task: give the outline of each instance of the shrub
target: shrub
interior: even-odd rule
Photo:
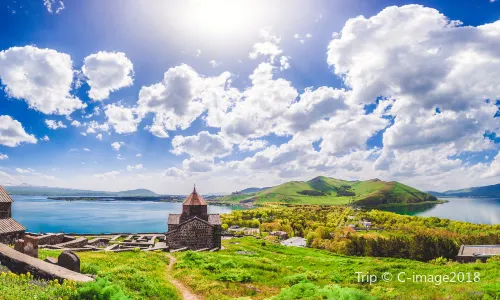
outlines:
[[[246,283],[244,282],[249,282],[253,281],[251,276],[248,272],[241,270],[231,270],[224,272],[217,276],[217,279],[221,281],[235,282]]]
[[[430,261],[429,262],[429,263],[437,265],[445,265],[448,261],[448,259],[441,256],[441,257],[436,258]]]
[[[81,273],[84,274],[88,274],[97,275],[98,271],[98,267],[92,264],[86,263],[82,263],[81,268]]]
[[[307,276],[304,274],[293,274],[295,275],[286,276],[284,279],[287,284],[291,286],[301,282],[306,282],[307,280]]]
[[[119,286],[113,284],[106,278],[98,278],[96,281],[88,283],[84,285],[77,290],[77,295],[74,299],[82,299],[109,300],[126,300],[131,299],[125,295]]]
[[[314,300],[312,299],[339,300],[371,300],[375,298],[363,292],[363,291],[352,288],[343,288],[337,285],[331,285],[320,287],[312,283],[306,282],[301,282],[291,287],[282,289],[280,294],[270,299],[275,300],[304,299]]]

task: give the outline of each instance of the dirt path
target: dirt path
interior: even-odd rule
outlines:
[[[200,297],[192,293],[191,290],[179,281],[175,279],[171,276],[170,272],[173,268],[173,267],[176,262],[176,258],[169,254],[167,254],[167,257],[169,257],[169,264],[167,269],[167,273],[166,275],[168,280],[177,288],[181,295],[184,300],[202,300],[202,297]]]

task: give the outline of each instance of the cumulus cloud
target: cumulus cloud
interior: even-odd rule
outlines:
[[[213,135],[206,131],[202,131],[196,135],[184,137],[180,135],[173,138],[172,143],[173,149],[171,152],[177,155],[184,153],[186,153],[192,156],[201,157],[222,157],[230,154],[233,148],[231,143],[227,140],[220,136],[215,134]]]
[[[102,134],[97,134],[96,137],[98,140],[102,140],[103,136]]]
[[[119,151],[120,149],[124,144],[123,142],[115,142],[111,144],[112,147],[115,151]]]
[[[481,178],[488,178],[500,176],[500,152],[498,152],[494,159],[491,163],[487,170],[482,175],[481,173]]]
[[[98,131],[108,132],[109,128],[109,124],[106,123],[100,124],[96,121],[93,120],[89,122],[88,125],[86,132],[89,133],[95,133]]]
[[[208,172],[213,170],[213,160],[211,160],[207,158],[201,158],[191,157],[191,158],[183,160],[182,164],[185,171],[193,173],[201,173]]]
[[[3,160],[8,159],[8,155],[1,153],[0,154],[0,160]]]
[[[180,177],[184,176],[184,172],[182,170],[175,167],[171,167],[164,171],[162,174],[163,177]]]
[[[69,55],[50,49],[42,49],[31,46],[13,47],[0,52],[0,78],[5,87],[5,91],[9,97],[17,99],[23,99],[28,103],[29,107],[46,114],[55,114],[68,115],[77,109],[85,108],[87,106],[76,97],[70,94],[72,86],[73,78],[72,61]]]
[[[19,121],[15,120],[11,117],[6,115],[2,115],[4,116],[0,116],[0,144],[9,147],[15,147],[23,143],[29,143],[36,144],[37,140],[34,135],[26,133],[22,125]]]
[[[94,177],[102,180],[115,179],[121,173],[118,171],[110,171],[110,172],[98,174],[94,174]]]
[[[250,59],[255,59],[260,56],[268,57],[271,63],[273,63],[275,58],[280,55],[284,52],[279,48],[279,44],[281,39],[272,33],[267,29],[262,29],[260,32],[260,37],[265,41],[256,43],[253,46],[253,51],[249,55]]]
[[[131,108],[127,108],[121,105],[112,104],[106,106],[104,111],[109,123],[114,129],[118,134],[131,133],[136,132],[138,124],[141,122],[141,117],[137,116],[135,110]]]
[[[133,83],[133,65],[123,52],[110,52],[100,51],[100,52],[87,56],[84,60],[84,65],[82,69],[83,74],[86,76],[90,89],[88,93],[90,98],[94,100],[103,100],[108,98],[111,92],[115,91],[121,88],[131,86]]]
[[[72,126],[77,127],[81,127],[82,125],[82,123],[76,120],[73,120],[71,124]]]
[[[65,9],[65,6],[63,1],[61,0],[43,0],[43,3],[49,13],[54,13],[58,14],[63,10]]]
[[[281,56],[280,59],[280,70],[282,70],[282,71],[290,68],[290,64],[289,61],[290,57],[288,56]]]
[[[41,140],[46,142],[51,140],[50,139],[46,134],[45,136],[40,139]]]
[[[253,151],[265,148],[268,144],[268,142],[264,140],[246,140],[238,144],[238,149],[241,151]]]
[[[143,169],[143,165],[142,164],[139,164],[135,165],[128,165],[127,168],[128,171],[138,170]]]
[[[67,127],[62,121],[48,120],[49,119],[45,120],[45,123],[47,127],[53,130],[56,130],[60,128],[67,128]]]
[[[153,124],[147,127],[150,132],[156,136],[161,138],[165,138],[169,136],[167,131],[188,128],[193,121],[203,112],[208,109],[208,119],[212,120],[216,110],[220,109],[223,110],[227,108],[228,103],[220,103],[226,101],[225,92],[227,83],[230,77],[230,73],[226,72],[217,77],[202,77],[193,69],[186,65],[180,65],[169,69],[165,74],[162,82],[149,86],[142,87],[139,94],[138,106],[137,111],[140,117],[144,116],[148,113],[154,113],[154,117]]]

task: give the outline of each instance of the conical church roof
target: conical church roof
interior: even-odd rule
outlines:
[[[195,187],[194,186],[193,192],[187,197],[183,203],[183,205],[193,205],[191,206],[198,205],[207,205],[206,201],[204,200],[202,196],[198,194]]]

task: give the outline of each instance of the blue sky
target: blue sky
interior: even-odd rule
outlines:
[[[499,129],[497,100],[500,96],[496,65],[500,59],[500,51],[495,47],[500,35],[500,3],[487,0],[468,1],[331,1],[142,1],[3,1],[0,10],[0,79],[3,89],[0,95],[0,178],[0,184],[29,184],[105,190],[120,190],[143,187],[164,193],[184,193],[195,181],[203,192],[229,192],[250,186],[268,186],[291,180],[304,180],[320,175],[349,179],[370,179],[398,180],[418,188],[441,190],[500,182]]]

